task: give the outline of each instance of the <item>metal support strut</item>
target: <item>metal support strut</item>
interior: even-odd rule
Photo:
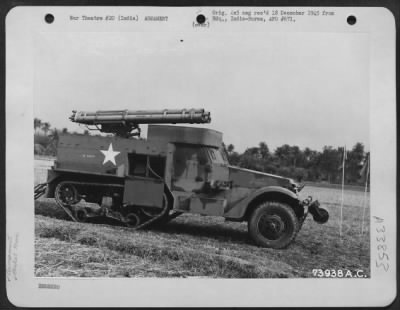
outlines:
[[[34,188],[34,198],[35,200],[42,196],[45,192],[47,188],[47,183],[41,183],[37,185]]]

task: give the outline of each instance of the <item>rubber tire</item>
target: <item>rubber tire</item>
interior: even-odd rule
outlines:
[[[248,231],[251,237],[259,246],[277,249],[281,249],[287,247],[295,238],[299,229],[300,224],[298,219],[293,209],[287,204],[279,202],[272,201],[268,201],[263,203],[256,207],[252,213],[248,222]],[[258,228],[258,222],[263,214],[277,214],[284,221],[287,226],[283,234],[280,238],[275,240],[269,239],[262,235]]]

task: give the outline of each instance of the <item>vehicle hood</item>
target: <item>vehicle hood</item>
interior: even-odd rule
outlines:
[[[229,178],[232,183],[232,187],[236,187],[259,188],[269,186],[281,186],[293,190],[296,186],[295,182],[291,179],[276,175],[271,174],[238,167],[234,166],[229,166]]]

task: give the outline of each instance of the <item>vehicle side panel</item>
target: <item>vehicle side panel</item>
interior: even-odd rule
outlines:
[[[166,156],[166,144],[137,139],[127,139],[116,137],[88,136],[82,135],[74,135],[68,134],[66,135],[60,135],[57,152],[57,160],[54,166],[59,169],[77,171],[84,171],[88,173],[92,173],[122,176],[128,174],[128,153],[134,153],[158,156]],[[106,158],[115,160],[115,164],[109,160],[105,161],[106,157],[103,152],[109,152],[111,145],[113,153],[108,153],[113,156]]]
[[[205,194],[194,194],[189,192],[179,191],[173,191],[174,201],[174,205],[173,209],[177,211],[184,212],[199,214],[203,215],[218,216],[223,216],[227,201],[223,195],[214,196],[210,196]]]
[[[125,184],[123,201],[125,204],[152,207],[157,207],[161,208],[163,204],[164,183],[160,180],[141,178],[134,178],[130,179],[126,179]]]

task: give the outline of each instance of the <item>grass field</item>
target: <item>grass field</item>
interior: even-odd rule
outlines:
[[[343,214],[343,237],[339,238],[339,227],[341,190],[318,187],[305,187],[300,195],[304,197],[311,195],[320,202],[330,213],[330,219],[327,224],[320,225],[314,222],[311,217],[307,218],[295,241],[287,249],[279,250],[261,248],[254,245],[248,236],[246,223],[225,222],[223,218],[201,216],[184,214],[163,227],[134,231],[127,228],[103,225],[75,223],[67,220],[65,214],[57,208],[52,199],[41,199],[35,202],[35,276],[114,277],[202,277],[225,278],[278,278],[313,277],[312,269],[363,270],[365,275],[370,276],[369,241],[369,208],[366,209],[364,235],[360,235],[364,192],[345,190]],[[35,168],[35,184],[45,181],[45,170],[50,164],[45,160],[37,160]]]

